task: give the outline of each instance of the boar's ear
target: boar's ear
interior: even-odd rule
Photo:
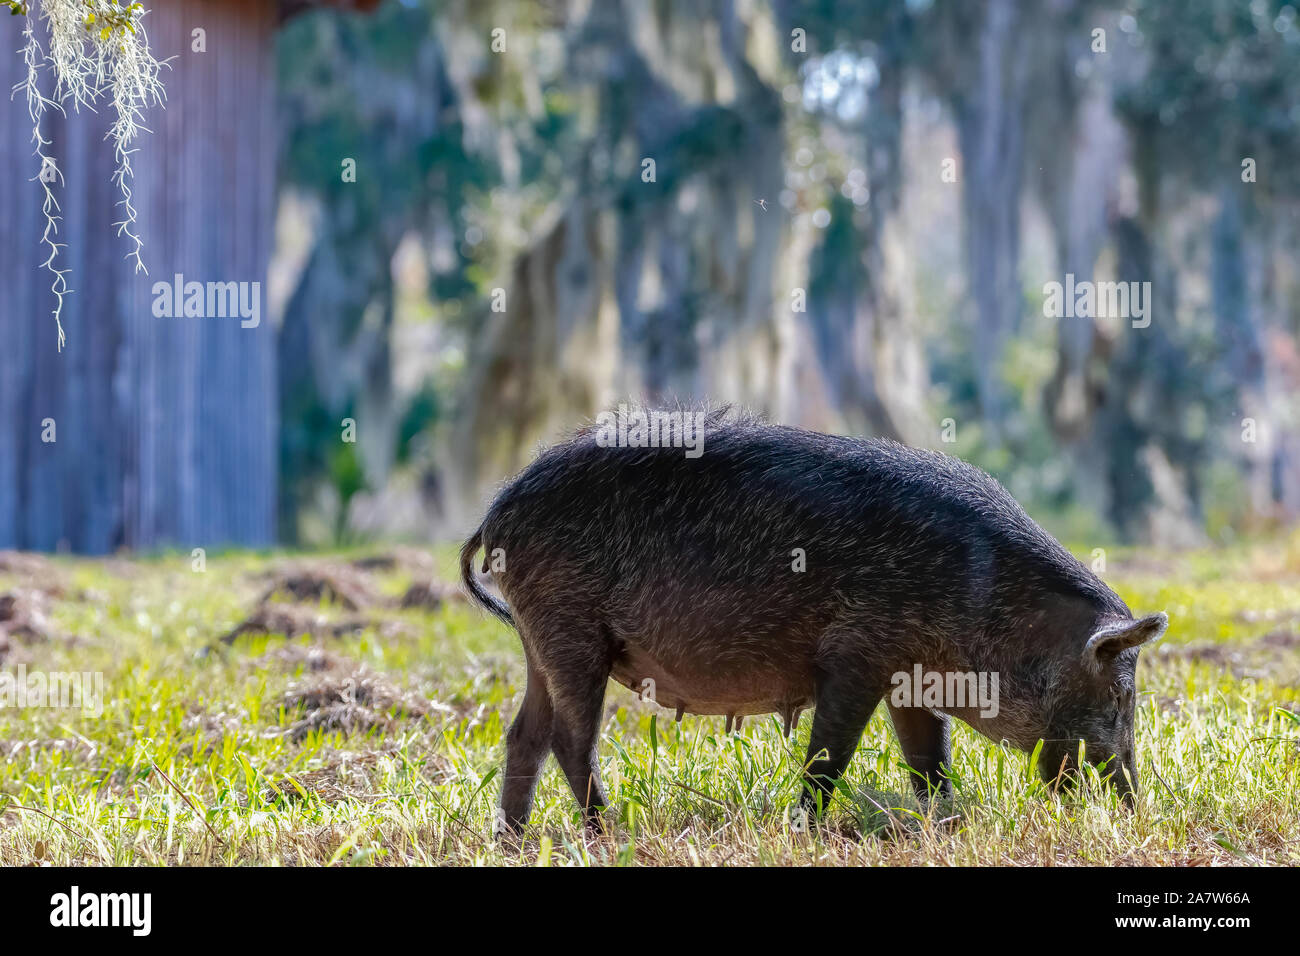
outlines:
[[[1084,649],[1084,660],[1093,667],[1098,669],[1102,663],[1113,658],[1124,650],[1151,642],[1163,635],[1169,623],[1166,612],[1159,612],[1137,620],[1126,620],[1104,625],[1096,630],[1090,637]]]

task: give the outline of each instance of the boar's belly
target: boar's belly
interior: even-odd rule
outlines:
[[[695,715],[744,716],[774,713],[783,714],[813,706],[812,675],[799,668],[781,668],[752,664],[739,669],[732,665],[720,665],[710,661],[663,664],[643,648],[628,643],[615,659],[611,676],[626,687],[668,709],[678,709]]]

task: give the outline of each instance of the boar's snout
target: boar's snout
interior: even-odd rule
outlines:
[[[1038,769],[1044,781],[1056,788],[1071,789],[1078,781],[1080,751],[1087,763],[1097,768],[1101,776],[1127,802],[1133,802],[1138,784],[1135,739],[1135,699],[1131,668],[1117,673],[1108,673],[1102,681],[1086,680],[1071,688],[1072,705],[1048,729],[1038,761]]]
[[[1135,804],[1138,782],[1136,761],[1132,742],[1113,747],[1084,742],[1084,751],[1087,762],[1099,768],[1103,779],[1116,790],[1124,804],[1131,807]],[[1072,743],[1062,742],[1044,746],[1038,765],[1039,774],[1043,780],[1055,789],[1066,791],[1074,789],[1078,781],[1078,740]]]

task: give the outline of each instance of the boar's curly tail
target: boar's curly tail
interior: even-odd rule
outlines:
[[[508,625],[518,630],[506,604],[492,595],[482,586],[475,573],[473,566],[474,557],[482,545],[483,530],[481,525],[462,547],[460,554],[461,575],[464,586],[475,603]]]

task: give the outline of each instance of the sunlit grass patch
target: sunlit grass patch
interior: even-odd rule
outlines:
[[[60,593],[49,595],[49,621],[73,639],[16,644],[28,669],[101,672],[104,680],[103,713],[36,708],[0,710],[0,863],[293,865],[506,864],[864,865],[950,864],[1095,865],[1300,862],[1300,657],[1287,637],[1300,629],[1300,560],[1290,542],[1178,556],[1120,551],[1106,576],[1136,611],[1169,610],[1170,634],[1142,657],[1137,732],[1142,793],[1131,812],[1089,771],[1077,792],[1054,795],[1033,770],[1030,759],[958,726],[954,736],[953,799],[924,809],[916,802],[884,709],[876,714],[822,824],[805,825],[796,812],[810,713],[787,741],[777,718],[752,718],[730,736],[719,719],[674,716],[611,684],[599,750],[608,791],[610,836],[593,840],[584,833],[572,795],[553,761],[542,776],[531,827],[519,846],[494,841],[493,826],[505,732],[522,696],[525,671],[516,635],[463,604],[404,609],[399,598],[423,575],[454,582],[453,549],[439,548],[429,569],[395,561],[364,569],[377,595],[372,604],[349,611],[327,597],[310,608],[326,623],[359,614],[358,627],[296,636],[252,633],[221,641],[264,595],[269,573],[289,559],[273,554],[210,555],[204,572],[195,572],[188,553],[138,561],[57,560]],[[0,591],[40,584],[0,571]],[[320,559],[346,563],[362,555],[351,552]]]

